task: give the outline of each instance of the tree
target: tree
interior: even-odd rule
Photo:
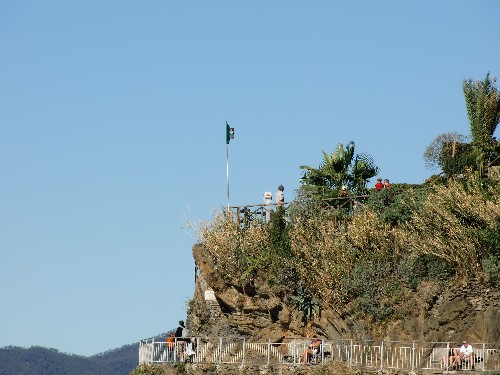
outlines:
[[[330,154],[323,151],[323,160],[318,168],[303,165],[299,168],[305,170],[301,182],[304,188],[319,196],[321,198],[338,197],[342,187],[343,186],[356,194],[362,194],[366,192],[366,185],[369,179],[377,175],[379,171],[378,167],[374,165],[373,157],[365,153],[355,155],[355,144],[351,141],[345,148],[342,144],[338,144],[337,149]]]
[[[472,153],[472,146],[466,142],[467,137],[459,134],[456,132],[447,133],[439,134],[426,149],[423,155],[427,169],[434,169],[439,168],[448,176],[464,173],[467,168],[472,168],[475,164],[475,160]]]
[[[426,168],[431,169],[437,169],[438,167],[442,167],[443,160],[442,159],[443,153],[443,149],[448,144],[456,145],[458,143],[465,143],[466,137],[456,132],[451,132],[449,133],[443,133],[436,136],[432,142],[426,149],[423,155],[425,162]],[[456,154],[456,148],[451,148],[452,153],[448,156],[454,157]]]
[[[500,118],[500,94],[495,85],[496,78],[491,79],[488,73],[483,81],[469,79],[463,81],[463,89],[467,112],[469,118],[471,134],[471,143],[466,142],[466,138],[456,132],[439,134],[426,149],[423,156],[427,167],[431,169],[438,167],[448,176],[463,174],[468,169],[477,171],[479,178],[483,176],[485,169],[491,166],[500,164],[500,142],[496,141],[493,135],[498,125]]]
[[[495,131],[500,119],[500,94],[495,84],[496,78],[490,79],[490,74],[488,73],[483,81],[469,79],[463,81],[463,90],[470,124],[472,143],[476,159],[479,175],[482,176],[484,169],[496,162],[499,158],[498,149],[498,144],[493,137]]]

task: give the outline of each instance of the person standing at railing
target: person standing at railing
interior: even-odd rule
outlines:
[[[348,197],[349,194],[346,186],[344,185],[343,185],[340,192],[339,197]]]
[[[167,354],[167,361],[169,362],[173,362],[175,346],[175,338],[174,333],[172,330],[169,334],[169,335],[166,340]]]
[[[268,223],[270,222],[271,211],[270,206],[272,203],[272,193],[270,192],[264,192],[263,200],[264,202],[264,206],[263,208],[265,217],[265,221]]]
[[[175,338],[177,346],[177,355],[178,355],[177,359],[183,362],[185,357],[185,340],[184,338],[189,336],[188,332],[183,320],[179,320],[179,325],[177,328],[175,332]]]
[[[279,185],[278,190],[275,196],[277,206],[283,206],[284,204],[284,189],[283,185]]]

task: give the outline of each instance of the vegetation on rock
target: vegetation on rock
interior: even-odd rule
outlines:
[[[215,267],[233,283],[244,285],[258,278],[272,284],[280,284],[285,293],[291,296],[291,309],[302,310],[304,323],[313,319],[319,309],[315,305],[337,305],[348,306],[359,314],[367,314],[375,320],[382,321],[393,315],[402,315],[400,302],[409,298],[409,294],[423,281],[443,282],[455,277],[475,276],[485,279],[494,287],[498,287],[498,275],[500,233],[498,229],[500,218],[500,196],[498,183],[483,184],[471,177],[460,180],[450,180],[447,185],[418,187],[399,185],[381,193],[374,191],[367,203],[349,215],[339,215],[335,208],[320,208],[314,200],[294,203],[301,206],[292,208],[286,226],[258,224],[243,229],[227,215],[220,214],[202,230],[200,239],[214,260]],[[286,230],[286,241],[276,239]]]

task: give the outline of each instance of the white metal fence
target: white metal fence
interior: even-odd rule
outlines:
[[[308,351],[310,340],[304,339],[288,339],[283,342],[254,342],[243,339],[211,338],[191,337],[187,342],[179,340],[169,346],[165,339],[148,339],[140,341],[139,350],[139,364],[152,363],[165,363],[181,361],[196,363],[263,365],[301,365],[304,361],[311,364],[323,364],[334,361],[343,361],[351,367],[360,367],[378,369],[424,370],[444,370],[449,363],[448,352],[457,344],[448,342],[411,342],[389,341],[359,341],[353,340],[323,341],[318,351],[312,352]],[[481,371],[500,371],[500,347],[499,343],[490,344],[486,343],[471,343],[474,351],[474,363],[465,362],[460,365],[463,370],[473,369]]]

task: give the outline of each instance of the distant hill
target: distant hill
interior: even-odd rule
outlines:
[[[0,375],[110,375],[125,375],[130,373],[138,364],[138,344],[132,344],[123,346],[119,348],[88,357],[69,354],[60,352],[56,349],[33,346],[29,348],[23,348],[10,346],[8,347],[0,348]]]

